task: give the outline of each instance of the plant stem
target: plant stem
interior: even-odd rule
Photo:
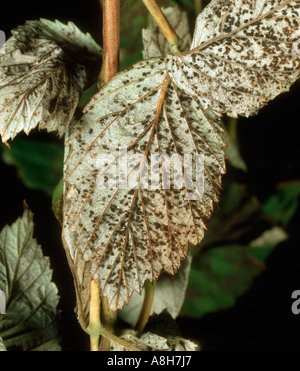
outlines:
[[[202,0],[194,0],[195,8],[197,14],[199,14],[203,9],[203,4]]]
[[[117,74],[119,67],[119,54],[120,32],[120,0],[99,0],[103,13],[103,54],[102,67],[98,79],[98,88],[100,89],[103,85],[107,83]],[[117,343],[117,337],[113,335],[114,327],[117,317],[116,313],[109,310],[107,299],[108,298],[102,297],[102,319],[103,325],[101,325],[100,331],[103,336],[101,340],[100,350],[110,350],[110,343],[109,339],[113,338]],[[100,295],[99,297],[99,304],[100,302]],[[108,337],[107,334],[111,334]]]
[[[143,0],[144,3],[147,8],[157,23],[162,32],[166,38],[170,46],[172,53],[177,54],[180,52],[179,49],[182,43],[182,41],[176,33],[163,13],[156,1],[157,0]]]
[[[119,46],[120,34],[120,0],[104,0],[103,3],[103,54],[102,67],[98,79],[98,88],[100,88],[105,84],[110,81],[113,77],[118,71],[119,65]]]
[[[128,342],[118,337],[104,328],[103,326],[101,330],[101,335],[114,342],[126,348],[131,351],[141,351],[139,350],[141,349],[137,348]]]
[[[90,351],[99,351],[99,343],[100,335],[130,350],[135,351],[141,350],[137,348],[131,344],[115,335],[107,329],[102,326],[100,318],[100,296],[99,283],[97,279],[95,280],[91,280],[90,287],[90,304],[89,323],[90,345]]]
[[[116,311],[114,312],[110,310],[109,309],[108,301],[106,297],[102,297],[102,301],[101,299],[102,305],[101,309],[102,319],[102,324],[105,329],[112,333],[114,333],[116,320],[117,318],[117,313]],[[110,349],[110,341],[107,337],[103,337],[101,338],[100,349],[102,351],[109,351]]]
[[[139,318],[137,323],[135,327],[135,330],[139,333],[143,331],[148,321],[153,302],[155,290],[155,283],[157,282],[152,283],[148,281],[145,284],[145,295],[143,304]]]
[[[233,143],[237,143],[237,133],[238,119],[234,118],[229,118],[228,123],[228,134],[230,137]]]
[[[100,311],[100,296],[99,285],[98,280],[91,280],[90,287],[90,302],[89,321],[90,343],[90,351],[99,351],[99,341],[101,332]]]

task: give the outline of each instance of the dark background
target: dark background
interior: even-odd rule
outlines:
[[[200,341],[204,350],[300,350],[300,316],[293,315],[291,311],[291,295],[294,290],[300,290],[300,212],[299,208],[288,230],[291,238],[276,248],[267,260],[267,269],[261,276],[257,277],[248,292],[238,299],[234,308],[207,315],[201,319],[179,318],[178,323],[184,336]],[[292,88],[290,93],[283,94],[272,102],[255,117],[239,121],[238,131],[242,154],[248,167],[247,181],[251,190],[262,200],[275,189],[276,184],[282,181],[300,179],[300,123],[299,116],[300,94],[300,83],[296,83]],[[24,198],[35,215],[35,234],[46,255],[50,256],[54,280],[58,287],[61,298],[62,322],[64,329],[63,350],[87,350],[89,340],[79,327],[74,313],[75,299],[72,279],[60,240],[60,226],[51,212],[51,200],[43,193],[25,188],[14,167],[7,166],[0,160],[1,194],[0,228],[15,221],[23,212],[22,202]],[[0,28],[9,36],[10,30],[30,19],[37,19],[41,17],[65,21],[71,20],[84,31],[90,32],[97,41],[101,43],[101,13],[97,0],[84,1],[80,4],[73,1],[52,0],[47,3],[36,3],[31,0],[24,2],[1,2],[4,8],[0,13]],[[46,141],[48,136],[44,133],[32,135]]]

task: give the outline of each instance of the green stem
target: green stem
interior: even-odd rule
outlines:
[[[137,323],[135,327],[135,330],[139,333],[141,333],[144,329],[148,321],[150,314],[153,302],[155,290],[155,286],[156,282],[152,283],[148,281],[145,284],[145,295],[143,304],[139,318]]]
[[[157,23],[162,32],[166,38],[170,46],[171,50],[173,54],[179,54],[180,50],[179,49],[182,43],[182,41],[176,33],[165,16],[156,2],[156,0],[143,0],[144,3],[148,10],[151,14]]]
[[[237,131],[238,119],[234,118],[229,118],[228,123],[228,133],[233,143],[236,143],[237,141]]]

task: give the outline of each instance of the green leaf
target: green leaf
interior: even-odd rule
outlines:
[[[247,172],[247,166],[244,160],[241,155],[238,144],[236,141],[235,142],[229,133],[228,132],[226,140],[228,146],[229,147],[225,148],[225,153],[227,157],[230,164],[237,169],[244,171],[242,172]],[[232,121],[237,119],[231,119]]]
[[[240,184],[235,180],[233,171],[230,168],[227,176],[225,176],[223,184],[223,192],[221,193],[220,204],[219,208],[216,210],[212,218],[207,222],[207,230],[202,244],[202,248],[209,246],[220,246],[224,244],[238,244],[247,242],[247,244],[256,237],[261,234],[261,230],[266,227],[266,222],[263,217],[258,201],[247,189],[244,185]]]
[[[199,317],[207,313],[226,308],[234,305],[237,297],[245,292],[252,282],[254,277],[261,273],[265,267],[263,263],[253,257],[249,252],[249,247],[236,245],[234,246],[223,246],[206,250],[194,257],[189,280],[189,286],[187,292],[186,299],[181,314],[188,315],[193,315]]]
[[[130,0],[126,0],[123,4],[121,9],[122,13],[122,18],[120,34],[120,69],[121,71],[129,67],[134,63],[142,59],[142,41],[141,32],[142,28],[147,26],[147,9],[141,1]]]
[[[197,316],[201,316],[210,312],[229,307],[235,304],[236,298],[247,290],[256,276],[262,272],[265,266],[264,262],[278,244],[286,240],[288,236],[281,226],[272,226],[265,217],[258,201],[244,186],[236,182],[234,178],[235,172],[230,168],[225,181],[219,209],[208,223],[208,229],[202,244],[202,251],[198,251],[194,254],[187,294],[182,313]]]
[[[248,251],[256,258],[261,261],[265,261],[266,259],[277,245],[284,241],[288,239],[288,234],[284,230],[284,229],[278,226],[272,228],[263,232],[259,237],[252,241],[251,241],[250,245],[251,249]]]
[[[92,97],[93,95],[97,93],[98,90],[97,85],[95,82],[94,84],[83,92],[78,104],[79,107],[84,107]]]
[[[11,145],[10,150],[5,146],[3,146],[4,156],[4,160],[8,163],[16,166],[24,183],[28,188],[42,190],[51,196],[63,173],[63,146],[55,142],[42,142],[34,140],[16,138]]]
[[[194,0],[171,0],[170,3],[170,5],[177,4],[182,5],[180,6],[186,7],[191,10],[194,10],[195,8],[195,4]]]
[[[57,325],[58,315],[57,305],[59,300],[56,286],[51,280],[52,272],[49,266],[49,259],[43,256],[41,248],[33,237],[33,214],[26,208],[22,217],[17,220],[12,226],[7,226],[0,232],[0,289],[5,292],[6,300],[6,315],[0,320],[0,335],[3,340],[5,345],[8,350],[13,347],[21,347],[26,350],[60,350]]]
[[[292,182],[284,183],[278,186],[277,192],[269,197],[266,201],[262,206],[263,211],[268,215],[274,225],[279,224],[283,224],[285,225],[289,223],[293,217],[297,209],[299,204],[300,190],[300,181],[294,181]]]

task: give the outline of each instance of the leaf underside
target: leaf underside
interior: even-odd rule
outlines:
[[[299,75],[300,57],[292,49],[293,32],[299,25],[300,1],[269,1],[213,1],[198,18],[191,51],[181,55],[152,58],[138,63],[118,75],[91,99],[82,117],[72,128],[66,139],[63,238],[79,287],[87,286],[83,279],[88,269],[93,278],[99,278],[102,294],[107,297],[111,310],[116,310],[128,302],[133,291],[141,292],[145,280],[156,280],[163,270],[174,276],[188,253],[188,243],[199,245],[204,235],[205,221],[212,215],[213,203],[217,202],[221,183],[221,175],[225,173],[225,134],[219,117],[224,113],[232,116],[253,114],[268,101],[289,88]],[[185,182],[182,188],[175,190],[173,176],[169,189],[145,189],[143,176],[147,173],[145,158],[151,163],[151,155],[171,155],[178,154],[182,159],[185,154],[204,155],[204,193],[196,186],[192,191],[198,196],[193,200],[185,198],[189,189]],[[125,190],[121,181],[117,187],[99,188],[99,178],[123,171],[119,147],[126,148],[128,157],[138,155],[122,179],[128,180],[135,174],[136,186]],[[99,165],[99,155],[107,157],[107,163]],[[185,179],[182,169],[173,175]]]
[[[73,116],[82,92],[88,81],[90,73],[100,58],[101,50],[89,34],[84,34],[70,21],[67,26],[58,21],[54,22],[42,19],[38,21],[30,21],[12,31],[12,35],[0,50],[0,133],[3,142],[14,138],[21,130],[27,134],[35,127],[49,131],[57,131],[61,137],[64,133]]]
[[[5,293],[6,299],[6,313],[0,321],[0,340],[3,339],[6,348],[22,347],[23,350],[60,350],[57,322],[57,318],[58,314],[57,310],[58,300],[57,287],[51,280],[52,272],[49,265],[49,259],[43,256],[41,248],[33,238],[33,214],[26,208],[22,217],[15,222],[11,227],[7,226],[0,232],[0,289]]]
[[[194,351],[199,350],[199,345],[189,340],[182,338],[179,336],[168,336],[164,337],[150,332],[149,331],[139,336],[132,330],[126,330],[121,334],[120,338],[126,341],[137,348],[142,351]],[[128,351],[128,348],[119,344],[112,342],[111,349],[113,351]]]

